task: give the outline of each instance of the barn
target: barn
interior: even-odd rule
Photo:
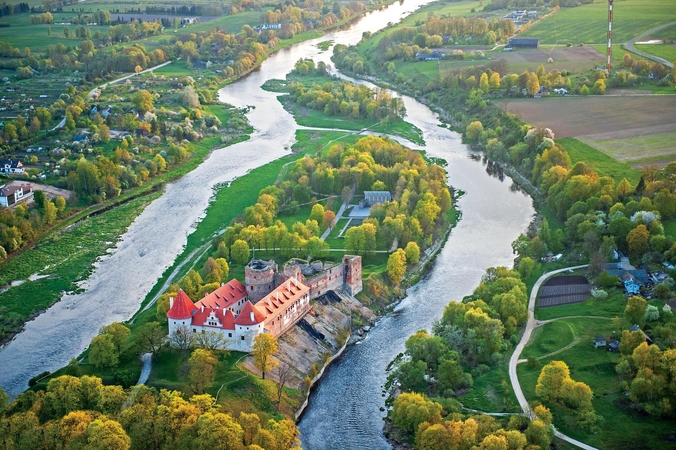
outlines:
[[[514,48],[538,48],[539,44],[539,39],[535,38],[510,38],[508,46]]]

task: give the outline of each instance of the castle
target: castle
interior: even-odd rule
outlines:
[[[175,299],[170,297],[170,308],[167,314],[170,336],[183,327],[193,333],[204,333],[211,330],[221,333],[226,340],[228,349],[245,352],[251,351],[255,337],[262,333],[269,333],[276,337],[281,336],[299,321],[310,309],[310,302],[330,290],[342,289],[350,295],[355,295],[362,290],[362,264],[360,256],[345,255],[340,263],[307,262],[295,259],[286,263],[280,273],[274,261],[252,260],[245,268],[245,284],[233,279],[195,303],[180,289]]]

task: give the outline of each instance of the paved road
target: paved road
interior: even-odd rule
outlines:
[[[512,355],[509,362],[509,375],[512,386],[520,405],[526,416],[533,418],[534,414],[529,405],[521,388],[517,375],[517,365],[519,362],[519,357],[529,340],[536,325],[536,321],[534,317],[534,310],[538,292],[541,286],[550,276],[570,270],[585,268],[588,265],[579,265],[560,269],[543,274],[536,282],[531,292],[528,307],[529,316],[524,333],[520,341]],[[572,438],[557,431],[555,436],[563,440],[586,450],[597,450],[596,448],[583,443]]]
[[[142,371],[138,381],[136,385],[141,385],[146,383],[151,371],[152,367],[152,353],[146,353],[142,355]]]
[[[634,47],[634,43],[655,32],[659,30],[676,24],[676,22],[672,22],[656,27],[645,32],[629,41],[625,45],[628,50],[651,60],[659,62],[673,69],[673,63],[661,58],[642,51],[638,50]]]

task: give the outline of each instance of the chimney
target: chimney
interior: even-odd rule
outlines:
[[[289,291],[291,291],[290,285],[290,281],[288,279],[286,285],[287,291],[291,292]]]
[[[202,303],[201,308],[201,312],[204,312],[204,306]]]
[[[250,319],[252,323],[255,323],[254,314],[254,313],[252,310],[250,313]]]
[[[277,289],[275,292],[276,299],[279,301],[279,292]]]
[[[223,307],[223,314],[225,317],[226,311],[226,307]]]
[[[169,296],[170,308],[170,310],[173,306],[174,302],[174,298],[172,295],[170,298]]]
[[[271,300],[269,296],[267,299],[267,302],[270,307],[271,305],[272,307],[271,303]]]

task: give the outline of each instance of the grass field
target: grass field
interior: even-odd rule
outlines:
[[[663,222],[663,226],[665,231],[665,235],[671,237],[676,240],[676,220],[668,220]]]
[[[474,383],[472,389],[466,394],[459,399],[465,407],[488,412],[522,412],[509,381],[508,364],[508,359],[505,359],[494,368],[488,372],[473,379]]]
[[[568,44],[590,43],[601,44],[607,42],[607,23],[608,9],[607,2],[596,2],[591,4],[570,8],[562,8],[557,13],[535,25],[524,33],[522,37],[536,37],[540,39],[541,44]],[[626,42],[643,32],[665,23],[676,20],[676,9],[672,0],[624,0],[615,2],[613,12],[613,41],[618,42]]]
[[[613,139],[595,139],[581,138],[581,140],[586,141],[597,149],[619,161],[624,161],[631,164],[652,161],[669,160],[673,161],[673,157],[676,153],[676,132],[670,132],[650,134],[643,136],[638,136]]]
[[[673,44],[646,44],[644,45],[636,45],[637,50],[640,50],[653,55],[663,58],[668,61],[672,62],[676,61],[676,46]]]
[[[641,175],[640,171],[633,168],[627,164],[618,161],[618,160],[574,138],[564,138],[555,140],[568,152],[571,159],[571,163],[574,164],[581,161],[592,165],[597,173],[601,176],[611,176],[618,184],[623,178],[627,178],[634,186],[637,185]]]

